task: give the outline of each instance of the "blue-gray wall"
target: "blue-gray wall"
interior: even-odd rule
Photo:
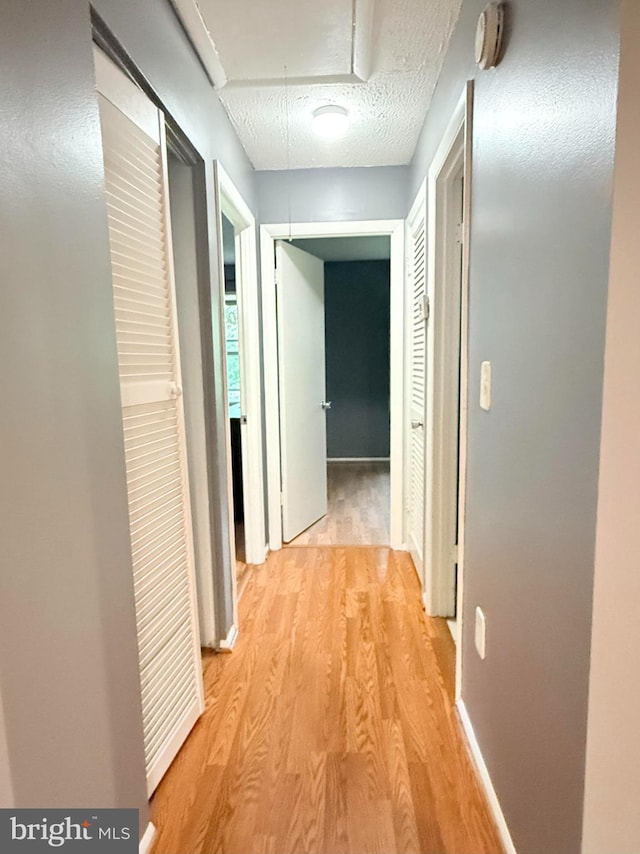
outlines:
[[[389,337],[390,333],[390,261],[325,262],[325,293],[326,377],[327,397],[333,404],[327,415],[327,452],[329,458],[358,457],[388,457],[390,448],[389,396],[390,380]]]
[[[413,163],[412,190],[416,190],[427,171],[444,128],[468,78],[475,78],[470,278],[468,486],[466,519],[463,696],[519,854],[579,852],[583,796],[595,529],[609,251],[619,37],[619,2],[610,0],[528,0],[509,2],[505,58],[497,69],[481,73],[474,65],[474,29],[485,0],[465,0]],[[490,359],[493,367],[493,403],[490,413],[478,408],[480,363]],[[475,606],[482,606],[487,618],[487,655],[483,662],[475,652],[473,635]]]
[[[306,169],[286,171],[259,171],[255,173],[260,219],[263,223],[379,220],[390,219],[404,219],[407,213],[410,170],[408,166],[392,166],[390,167]]]

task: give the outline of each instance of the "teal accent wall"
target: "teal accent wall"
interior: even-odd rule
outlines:
[[[390,380],[390,267],[388,260],[325,263],[325,315],[327,399],[332,401],[332,408],[327,413],[327,448],[329,457],[388,457],[390,452],[389,400]]]

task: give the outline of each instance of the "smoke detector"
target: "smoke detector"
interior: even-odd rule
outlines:
[[[475,47],[476,61],[480,68],[485,70],[496,66],[501,58],[501,52],[504,28],[504,7],[501,3],[493,2],[486,6],[479,19],[476,31],[476,43]]]

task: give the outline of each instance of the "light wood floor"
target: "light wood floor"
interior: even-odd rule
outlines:
[[[453,645],[445,621],[426,618],[421,606],[418,582],[408,554],[373,548],[289,549],[272,554],[266,565],[254,568],[240,606],[240,636],[233,654],[205,656],[206,711],[160,785],[153,800],[152,818],[159,832],[153,854],[437,854],[497,854],[502,851],[460,732],[451,698]]]
[[[361,462],[331,462],[327,464],[328,514],[292,541],[291,546],[310,545],[389,545],[390,499],[389,461]]]

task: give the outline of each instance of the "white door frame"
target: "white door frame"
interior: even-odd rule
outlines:
[[[472,175],[471,151],[472,131],[473,83],[469,82],[463,91],[441,140],[428,174],[428,290],[431,302],[431,318],[427,344],[427,405],[426,540],[425,605],[431,616],[445,616],[452,583],[450,545],[448,541],[456,512],[458,521],[457,574],[457,612],[459,644],[462,637],[467,458],[468,390],[468,325],[470,222]],[[461,288],[459,263],[454,258],[455,223],[451,219],[453,185],[462,168],[464,176]],[[458,649],[455,693],[460,694],[462,657]],[[457,382],[458,358],[460,358],[460,396],[452,392]],[[458,455],[459,465],[457,479],[450,463]],[[450,428],[459,419],[459,431]]]
[[[214,164],[216,185],[219,196],[218,238],[220,265],[220,281],[224,284],[224,266],[222,228],[222,213],[227,217],[235,228],[236,284],[240,329],[240,365],[241,411],[246,420],[241,427],[246,563],[251,564],[262,564],[266,557],[262,423],[259,310],[256,229],[255,218],[220,162]],[[232,502],[231,472],[230,426],[227,420],[230,499]],[[235,531],[231,530],[231,542],[235,544]],[[233,529],[234,514],[230,511],[230,522]],[[221,285],[221,298],[224,303],[224,286]],[[225,390],[225,404],[228,408],[227,394]]]
[[[413,444],[412,409],[414,340],[414,256],[413,235],[415,222],[423,218],[425,223],[425,257],[428,252],[426,241],[426,178],[422,183],[410,208],[405,224],[405,323],[407,342],[404,355],[405,361],[405,396],[404,400],[405,414],[404,473],[405,492],[404,519],[406,545],[412,556],[414,567],[424,591],[425,553],[424,530],[424,500],[423,503],[423,534],[421,543],[416,543],[413,537],[411,508],[413,497],[413,479],[415,475],[413,463]],[[426,294],[426,259],[425,261],[425,296]],[[426,375],[424,394],[426,410]],[[426,470],[426,456],[423,471],[424,478]],[[423,410],[421,420],[425,421],[425,411]],[[420,548],[422,558],[418,552],[416,547]]]
[[[404,220],[295,223],[264,224],[260,228],[265,386],[265,399],[269,540],[271,551],[282,548],[280,432],[279,420],[278,367],[278,346],[276,312],[275,267],[275,240],[290,239],[369,236],[389,236],[391,240],[390,277],[390,419],[391,427],[390,450],[390,490],[391,494],[390,547],[396,549],[404,549],[403,500],[404,370]]]

